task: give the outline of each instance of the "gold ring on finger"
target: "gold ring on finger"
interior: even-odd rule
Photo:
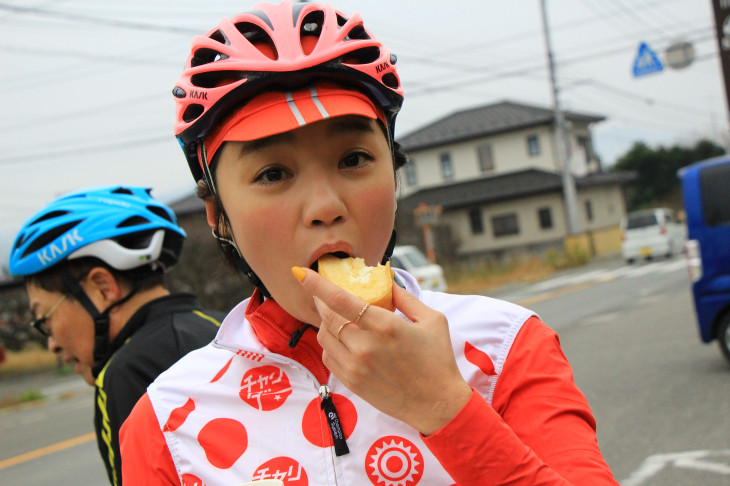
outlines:
[[[354,320],[354,324],[356,324],[358,323],[360,319],[364,314],[366,312],[370,305],[370,303],[366,303],[359,313],[355,321]]]
[[[337,332],[337,340],[341,343],[340,334],[345,327],[350,324],[355,324],[355,322],[349,321],[347,321],[340,326]]]

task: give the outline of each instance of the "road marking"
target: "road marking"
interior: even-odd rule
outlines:
[[[710,450],[688,451],[675,453],[659,454],[653,455],[646,458],[638,469],[631,474],[629,478],[620,482],[621,486],[640,486],[663,470],[667,466],[672,465],[676,468],[688,469],[713,473],[721,475],[730,476],[730,466],[724,462],[713,461],[709,459],[712,456],[720,456],[720,461],[726,461],[730,456],[730,449],[722,450]]]
[[[40,457],[83,444],[92,440],[96,437],[95,431],[86,434],[31,451],[0,461],[0,470],[26,462]]]

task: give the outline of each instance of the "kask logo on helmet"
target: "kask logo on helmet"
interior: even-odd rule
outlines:
[[[53,263],[58,256],[65,254],[68,249],[76,246],[85,240],[78,235],[78,229],[76,229],[71,232],[64,235],[61,240],[60,247],[53,243],[37,253],[40,263],[45,267],[48,263]]]
[[[389,68],[390,68],[390,64],[387,63],[387,61],[376,66],[376,72],[379,73],[383,72],[384,71]]]

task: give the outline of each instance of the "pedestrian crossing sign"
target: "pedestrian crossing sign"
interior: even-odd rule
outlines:
[[[633,76],[638,77],[662,71],[663,67],[662,63],[659,59],[656,54],[645,42],[641,42],[633,66]]]

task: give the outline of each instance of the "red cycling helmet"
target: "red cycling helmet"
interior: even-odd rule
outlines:
[[[316,81],[330,82],[365,94],[383,113],[389,142],[392,148],[395,118],[403,102],[403,91],[395,68],[396,58],[364,26],[359,14],[348,17],[326,4],[298,3],[285,0],[277,5],[260,3],[250,11],[223,20],[204,36],[195,36],[184,70],[173,91],[176,102],[175,134],[183,149],[196,182],[209,170],[204,144],[200,143],[231,115],[254,97],[267,91],[300,89]]]

